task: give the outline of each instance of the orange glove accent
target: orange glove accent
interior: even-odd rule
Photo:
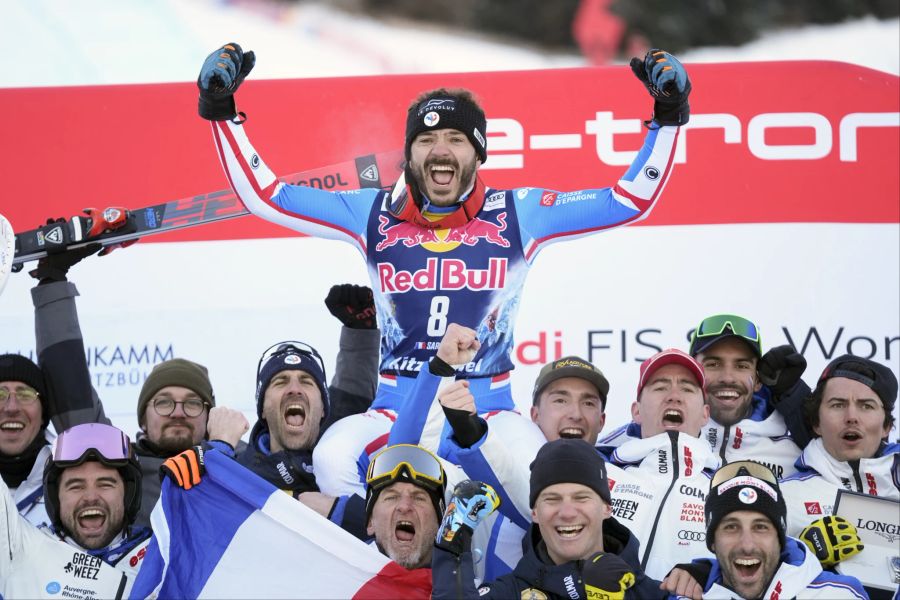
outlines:
[[[188,490],[201,482],[202,476],[205,472],[203,450],[201,446],[195,446],[183,452],[164,461],[160,468],[161,475],[168,477],[181,488]]]

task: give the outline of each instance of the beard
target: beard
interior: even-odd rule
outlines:
[[[415,569],[430,565],[431,560],[431,544],[420,544],[418,547],[410,549],[402,553],[387,549],[379,542],[376,541],[376,546],[380,552],[405,569]]]
[[[96,502],[80,504],[66,517],[61,518],[64,532],[83,548],[90,550],[94,550],[107,547],[124,528],[124,516],[111,511],[104,503]],[[104,529],[101,537],[85,538],[77,526],[78,520],[76,515],[81,511],[94,506],[105,511],[107,520],[104,525]]]
[[[448,159],[426,160],[424,164],[409,163],[406,168],[407,180],[414,194],[414,198],[420,206],[423,202],[423,197],[428,197],[429,201],[438,206],[449,206],[458,202],[461,196],[473,186],[477,167],[477,157],[465,166],[460,166],[456,160]],[[455,198],[435,200],[427,194],[428,171],[432,165],[445,165],[453,167],[459,175],[459,186]]]
[[[774,562],[762,554],[758,554],[753,557],[761,560],[756,580],[751,583],[737,584],[738,578],[736,574],[737,570],[733,563],[733,556],[729,556],[726,561],[720,561],[720,566],[723,572],[723,578],[727,586],[745,598],[761,598],[766,589],[773,577],[778,564],[777,559]],[[731,585],[727,585],[730,581]]]
[[[164,452],[174,455],[184,451],[190,448],[194,445],[194,429],[192,425],[188,423],[183,422],[179,423],[189,430],[185,432],[177,432],[169,431],[173,427],[164,427],[161,432],[160,439],[155,444]]]
[[[713,387],[708,387],[706,391],[707,397],[707,402],[710,408],[710,415],[713,420],[720,425],[729,427],[735,425],[750,415],[752,404],[753,396],[752,392],[742,385],[721,385]],[[714,398],[714,393],[723,390],[731,390],[735,392],[739,395],[740,403],[733,406],[724,407]]]

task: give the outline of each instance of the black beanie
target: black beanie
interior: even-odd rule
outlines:
[[[0,382],[7,381],[19,381],[28,385],[38,392],[41,403],[43,427],[48,425],[50,415],[45,377],[40,367],[26,357],[16,354],[2,354],[0,358]]]
[[[562,483],[575,483],[584,485],[594,490],[607,504],[611,504],[611,499],[605,463],[602,457],[592,445],[580,439],[570,439],[560,438],[541,447],[531,465],[529,506],[533,508],[540,491],[552,485]]]
[[[323,421],[328,417],[330,410],[330,404],[326,376],[319,361],[320,357],[313,348],[311,353],[285,342],[283,349],[270,356],[265,357],[264,361],[259,366],[256,391],[257,411],[258,418],[262,419],[265,393],[272,379],[277,373],[288,370],[297,370],[306,372],[313,377],[320,392],[323,405]]]
[[[735,511],[752,511],[761,513],[771,521],[778,532],[780,544],[784,548],[786,531],[786,504],[775,476],[767,466],[751,461],[737,461],[721,467],[713,476],[705,504],[706,536],[706,543],[709,550],[713,551],[714,536],[716,529],[723,518],[728,514]],[[721,481],[717,481],[721,476],[730,473],[734,474]],[[763,476],[753,476],[754,472]]]
[[[409,109],[407,117],[405,141],[405,158],[409,161],[411,145],[416,136],[423,132],[442,129],[456,129],[465,134],[474,148],[482,163],[487,160],[486,143],[486,119],[483,111],[471,101],[448,93],[426,99]]]

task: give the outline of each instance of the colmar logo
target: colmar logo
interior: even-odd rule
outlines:
[[[821,515],[822,513],[821,505],[817,502],[804,502],[805,507],[807,515]]]
[[[540,204],[541,206],[550,207],[554,205],[556,201],[558,194],[555,192],[550,192],[546,191],[542,193]]]

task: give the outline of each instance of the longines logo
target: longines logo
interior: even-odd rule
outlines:
[[[872,532],[884,538],[890,543],[894,543],[900,539],[900,524],[894,523],[887,523],[879,521],[869,520],[865,521],[859,517],[857,520],[857,529],[864,529]]]

